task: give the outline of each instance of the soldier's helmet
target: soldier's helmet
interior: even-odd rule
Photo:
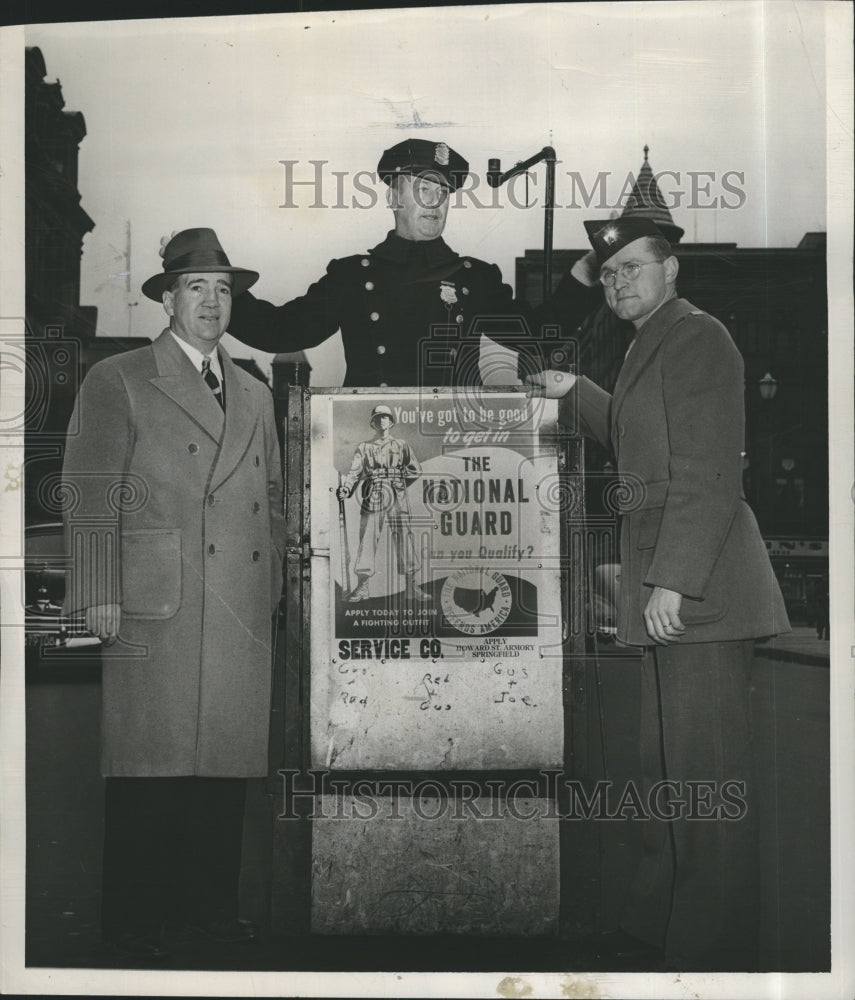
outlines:
[[[388,416],[394,425],[395,419],[391,409],[387,406],[383,404],[378,404],[373,409],[369,421],[370,426],[375,427],[377,426],[376,420],[382,416]]]

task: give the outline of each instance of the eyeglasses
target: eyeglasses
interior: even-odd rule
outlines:
[[[630,282],[635,281],[638,277],[642,267],[655,263],[662,263],[664,259],[659,259],[640,263],[636,262],[630,262],[623,264],[619,269],[603,269],[599,275],[599,280],[604,287],[611,287],[614,285],[618,275]]]

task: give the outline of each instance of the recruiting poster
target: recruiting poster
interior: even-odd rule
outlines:
[[[556,404],[517,392],[489,392],[467,400],[448,392],[375,390],[351,394],[314,394],[311,402],[312,562],[312,765],[339,768],[481,769],[555,766],[562,762],[560,514]]]

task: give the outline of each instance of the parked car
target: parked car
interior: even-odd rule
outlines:
[[[62,608],[65,586],[65,571],[67,563],[62,524],[57,521],[27,526],[25,532],[25,637],[28,662],[35,656],[40,660],[47,659],[77,651],[89,656],[100,647],[99,639],[87,631],[82,618],[70,618],[63,615]]]

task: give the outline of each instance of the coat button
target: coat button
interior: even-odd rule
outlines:
[[[207,503],[209,507],[213,507],[216,501],[214,494],[210,494],[207,498]]]
[[[367,281],[364,286],[366,290],[371,291],[374,289],[374,283],[371,281]]]
[[[383,355],[386,353],[386,349],[385,345],[377,345],[376,352],[379,355]]]
[[[261,507],[260,502],[256,501],[253,504],[253,513],[257,513],[256,514],[260,512]]]
[[[464,317],[462,314],[458,314],[455,319],[455,322],[459,324],[464,322]]]
[[[258,550],[254,550],[251,557],[253,562],[255,562],[259,561],[260,557],[260,553]]]
[[[216,547],[213,543],[208,545],[208,554],[210,555],[214,555],[216,551]]]
[[[378,312],[375,311],[370,314],[370,319],[375,322],[379,320],[380,316]]]
[[[199,450],[199,446],[195,443],[190,443],[188,446],[188,452],[192,454],[196,454]]]
[[[461,289],[463,295],[467,295],[469,294],[469,290],[466,286]]]
[[[388,387],[388,384],[385,382],[380,382],[379,385],[379,387],[383,388]]]
[[[463,266],[468,269],[472,267],[471,261],[467,260],[463,260]]]
[[[361,261],[361,265],[364,267],[368,267],[370,264],[370,262],[368,258],[363,258]]]

